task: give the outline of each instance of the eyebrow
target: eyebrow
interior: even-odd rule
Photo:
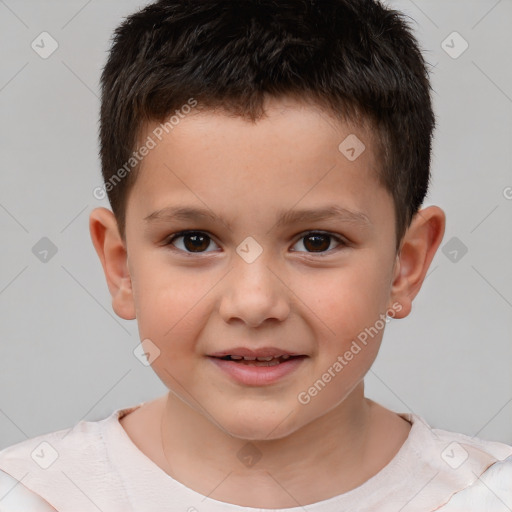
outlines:
[[[335,205],[330,205],[322,208],[312,209],[288,210],[282,210],[278,212],[277,220],[275,225],[279,227],[295,224],[309,222],[315,222],[327,220],[335,220],[354,224],[364,227],[372,224],[368,216],[361,212],[351,210]],[[178,221],[195,221],[199,222],[208,220],[226,225],[230,230],[232,225],[215,214],[210,209],[185,206],[175,206],[173,207],[166,207],[155,211],[143,218],[146,223]]]

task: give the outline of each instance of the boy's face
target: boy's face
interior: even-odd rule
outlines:
[[[247,439],[269,439],[283,437],[351,401],[349,397],[362,390],[362,380],[376,357],[383,332],[384,314],[401,309],[392,290],[396,269],[393,198],[375,181],[377,163],[367,133],[338,124],[316,107],[274,100],[267,105],[267,116],[254,124],[219,112],[196,112],[185,117],[147,155],[127,202],[126,241],[132,292],[117,309],[136,313],[141,340],[149,339],[161,352],[151,365],[166,386],[199,413],[235,436]],[[221,352],[234,353],[240,347],[254,350],[270,347],[304,357],[285,363],[289,370],[273,380],[256,382],[266,372],[276,372],[275,368],[251,368],[240,362],[220,363],[210,355]],[[281,212],[327,209],[334,206],[355,212],[358,216],[277,222]],[[216,222],[207,217],[194,220],[154,213],[176,207],[206,210],[225,222]],[[352,133],[367,147],[353,162],[351,149],[339,150],[339,145]],[[243,366],[249,376],[242,381],[229,372],[230,366],[235,372]],[[184,230],[196,231],[169,242],[170,236]],[[150,124],[142,141],[159,125]]]

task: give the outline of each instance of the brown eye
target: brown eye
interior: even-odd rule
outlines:
[[[309,235],[304,237],[305,243],[304,241],[304,246],[309,250],[313,252],[320,252],[324,251],[328,249],[330,245],[330,237],[327,235],[323,235],[315,234],[313,235]]]
[[[179,249],[185,252],[192,253],[211,252],[206,250],[213,241],[206,233],[195,231],[189,231],[176,234],[168,241],[168,245],[175,245]],[[182,239],[180,243],[175,243],[176,241]]]
[[[327,255],[334,248],[331,248],[331,243],[334,239],[338,245],[345,246],[346,244],[343,239],[330,233],[311,232],[301,237],[296,245],[302,244],[307,253],[318,253],[319,256]],[[303,251],[294,249],[297,252],[305,252]]]

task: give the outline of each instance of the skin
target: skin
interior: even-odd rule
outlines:
[[[394,208],[391,196],[375,179],[377,164],[368,132],[336,121],[316,106],[291,100],[267,100],[265,117],[254,123],[216,111],[191,112],[145,156],[137,180],[127,199],[126,242],[121,239],[112,211],[99,207],[90,214],[90,234],[104,269],[115,312],[123,319],[137,319],[141,340],[150,339],[161,352],[151,366],[170,391],[120,420],[137,447],[172,477],[212,499],[250,507],[281,508],[310,504],[351,490],[371,478],[395,456],[409,434],[410,423],[364,396],[364,378],[378,353],[384,328],[305,406],[297,398],[326,372],[365,328],[375,325],[380,316],[393,308],[395,318],[407,317],[445,231],[445,214],[434,205],[417,212],[403,239],[398,255],[395,251]],[[207,354],[237,346],[260,347],[269,345],[308,356],[297,370],[276,383],[265,386],[245,386],[232,381],[208,359]],[[332,203],[365,214],[370,222],[365,226],[342,220],[305,221],[280,227],[275,224],[278,209],[319,208]],[[176,204],[208,208],[226,222],[172,220],[148,223],[143,219],[156,210]],[[337,148],[349,134],[355,134],[367,147],[355,161],[349,161]],[[168,245],[170,236],[182,230],[202,231],[209,236],[198,254],[183,237]],[[248,264],[235,250],[248,235],[254,238],[264,250],[254,262]],[[327,236],[321,257],[305,236],[319,230],[345,238],[346,246]],[[253,467],[242,464],[236,453],[249,442],[262,456]],[[149,123],[142,134],[141,141],[158,125]]]

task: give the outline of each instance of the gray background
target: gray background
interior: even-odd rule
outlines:
[[[132,353],[139,341],[135,321],[122,321],[113,313],[107,286],[88,233],[88,213],[95,207],[109,204],[94,198],[91,191],[101,183],[97,151],[98,83],[112,31],[125,15],[146,4],[131,0],[45,1],[0,0],[0,46],[2,53],[0,76],[1,146],[0,224],[3,236],[0,266],[0,448],[39,434],[69,427],[82,419],[93,420],[104,418],[117,408],[130,406],[163,394],[165,389],[150,367],[144,367]],[[438,121],[433,154],[433,183],[426,205],[437,204],[447,213],[447,227],[441,250],[437,254],[410,316],[388,324],[381,353],[367,377],[367,395],[395,411],[420,413],[433,426],[512,444],[512,187],[511,155],[512,105],[512,1],[401,1],[388,2],[414,19],[413,26],[433,70],[434,103]],[[45,30],[58,42],[58,49],[45,60],[30,45]],[[440,45],[455,30],[470,44],[467,50],[454,59]],[[58,251],[44,263],[31,250],[44,237],[50,239]],[[462,47],[457,35],[446,42],[457,54]]]

